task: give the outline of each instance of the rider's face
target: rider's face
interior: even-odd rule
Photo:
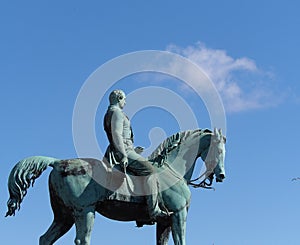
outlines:
[[[123,98],[121,99],[119,99],[119,105],[121,109],[123,109],[126,103],[126,99],[125,95],[121,97]]]

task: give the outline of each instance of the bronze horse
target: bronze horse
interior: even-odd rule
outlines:
[[[97,212],[111,219],[122,221],[136,221],[139,226],[156,223],[157,227],[156,235],[157,243],[161,245],[168,243],[170,232],[175,245],[185,245],[186,221],[191,194],[188,185],[191,184],[195,187],[206,187],[211,184],[215,175],[217,182],[222,182],[225,177],[224,163],[225,151],[225,138],[220,130],[213,131],[197,129],[178,133],[166,139],[157,148],[148,158],[157,169],[159,192],[159,203],[160,207],[172,213],[169,217],[153,221],[148,217],[143,196],[139,194],[137,184],[141,179],[130,178],[130,173],[125,174],[114,167],[108,166],[106,162],[94,159],[85,159],[81,158],[64,160],[54,158],[37,156],[26,158],[18,162],[11,171],[8,182],[10,197],[7,204],[8,208],[6,216],[15,214],[16,209],[20,209],[20,204],[26,194],[27,190],[48,166],[54,167],[49,176],[49,188],[51,204],[54,215],[54,220],[45,234],[40,237],[39,244],[44,245],[52,244],[62,236],[75,224],[76,228],[75,244],[89,244],[96,211]],[[202,174],[198,185],[191,180],[196,161],[200,156],[205,163],[207,170]]]

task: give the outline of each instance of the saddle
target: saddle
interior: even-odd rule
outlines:
[[[117,201],[139,203],[139,204],[146,203],[145,198],[143,195],[142,185],[141,181],[145,181],[144,180],[143,176],[135,176],[128,173],[124,173],[122,169],[119,164],[113,166],[107,162],[104,157],[102,161],[95,159],[86,159],[92,166],[93,172],[92,176],[94,180],[103,186],[106,190],[105,199],[108,200],[113,200]]]

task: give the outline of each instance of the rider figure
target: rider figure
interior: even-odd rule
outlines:
[[[110,144],[107,149],[105,155],[106,159],[111,163],[113,162],[121,165],[124,169],[126,168],[136,176],[145,176],[145,180],[142,187],[143,190],[146,195],[148,210],[150,218],[155,220],[156,218],[168,216],[169,214],[159,208],[157,199],[158,193],[157,181],[154,175],[155,170],[151,162],[148,161],[139,154],[143,151],[142,147],[133,148],[133,134],[129,119],[122,110],[126,103],[126,98],[125,93],[121,90],[115,90],[110,93],[109,100],[110,104],[104,118],[104,130],[105,130]]]

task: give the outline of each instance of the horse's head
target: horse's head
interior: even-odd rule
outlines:
[[[226,139],[222,134],[221,129],[217,130],[215,127],[213,134],[211,134],[209,146],[208,145],[207,149],[202,152],[201,153],[201,157],[205,163],[207,171],[207,176],[213,177],[214,174],[216,177],[216,181],[218,182],[222,182],[225,178],[225,170],[224,166],[225,152],[225,147]]]
[[[172,173],[178,173],[179,176],[183,176],[189,184],[195,187],[206,187],[212,184],[213,177],[216,176],[216,182],[222,182],[225,177],[224,163],[225,151],[225,147],[224,145],[226,140],[221,131],[216,129],[213,131],[206,129],[197,129],[195,130],[188,130],[173,135],[169,137],[159,145],[155,151],[148,157],[149,160],[154,162],[159,166],[167,166],[173,170]],[[200,156],[205,163],[206,167],[206,171],[197,178],[191,181],[196,161]],[[194,182],[204,178],[204,180],[198,184]],[[206,179],[210,181],[210,184],[206,183]]]

